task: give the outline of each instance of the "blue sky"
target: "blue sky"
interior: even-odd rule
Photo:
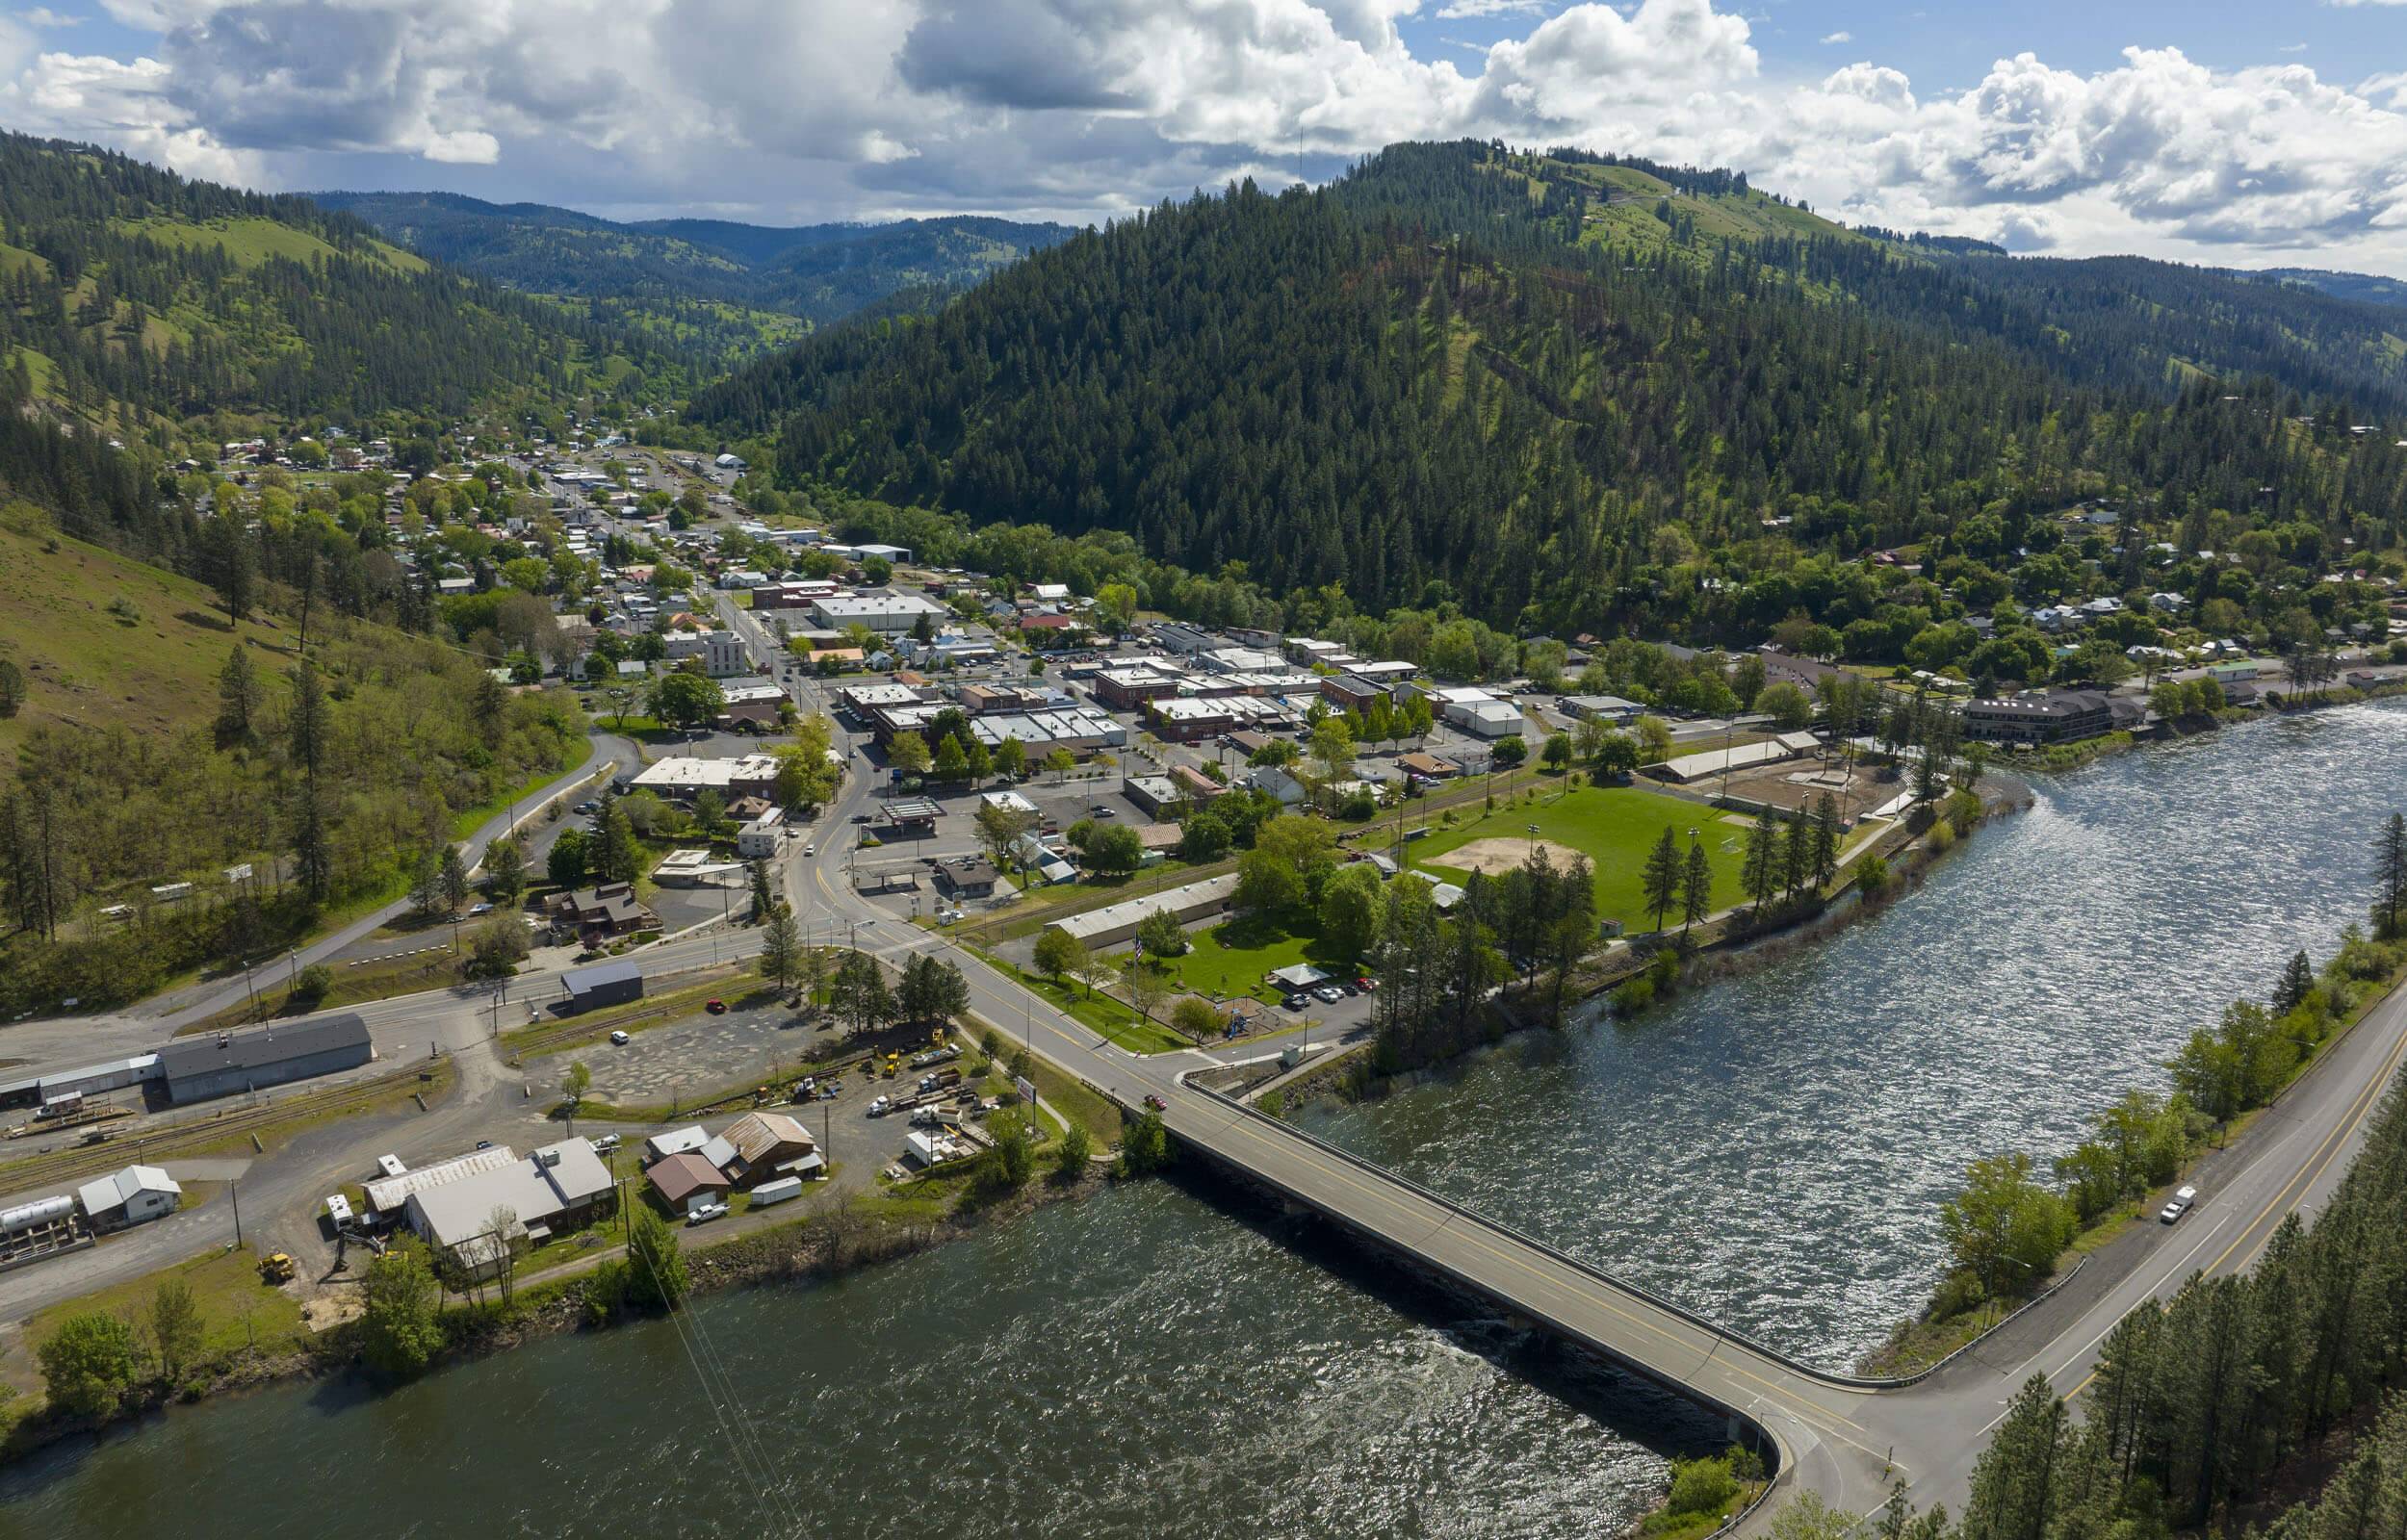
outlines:
[[[2053,0],[1977,6],[1808,0],[51,0],[47,9],[0,0],[0,126],[106,141],[191,173],[274,189],[437,188],[634,216],[690,212],[779,222],[971,211],[1086,222],[1242,176],[1322,175],[1400,138],[1477,136],[1733,166],[1840,218],[1997,239],[2021,251],[2134,252],[2238,266],[2303,264],[2407,274],[2407,0],[2297,0],[2250,6]]]

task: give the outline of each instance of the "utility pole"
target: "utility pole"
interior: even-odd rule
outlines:
[[[232,1200],[232,1206],[235,1237],[234,1247],[239,1250],[243,1244],[239,1205],[239,1181],[229,1182],[229,1194]]]

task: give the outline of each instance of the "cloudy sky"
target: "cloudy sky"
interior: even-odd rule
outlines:
[[[777,222],[974,211],[1087,222],[1238,176],[1324,179],[1380,144],[1407,138],[1494,137],[1731,166],[1844,219],[1987,237],[2026,251],[2132,251],[2239,266],[2311,264],[2407,275],[2407,0],[2022,0],[2003,6],[1903,0],[63,0],[13,10],[0,0],[0,126],[106,141],[192,173],[276,189],[443,189],[634,217],[691,212]]]

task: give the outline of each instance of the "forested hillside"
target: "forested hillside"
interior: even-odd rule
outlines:
[[[1064,227],[969,216],[872,225],[757,226],[723,220],[679,219],[620,223],[564,209],[533,204],[498,205],[448,192],[337,192],[313,194],[314,202],[358,217],[400,245],[511,289],[584,300],[618,322],[652,332],[665,341],[737,353],[782,342],[897,295],[958,289],[1071,233]]]
[[[2395,307],[2407,307],[2407,280],[2378,275],[2325,270],[2292,268],[2265,270],[2245,275],[2259,282],[2270,282],[2311,290],[2342,298]]]
[[[498,634],[441,629],[427,587],[387,548],[380,474],[343,475],[301,487],[276,468],[245,487],[198,476],[162,482],[128,453],[33,414],[0,382],[0,1010],[12,1013],[71,996],[95,1004],[137,997],[190,967],[259,955],[309,934],[326,911],[392,895],[423,855],[454,837],[457,823],[566,767],[582,749],[582,716],[568,691],[509,691],[487,669],[503,658]],[[428,480],[411,504],[436,530],[425,558],[474,560],[492,547],[455,488]],[[550,603],[519,595],[540,625],[513,615],[503,629],[535,646],[554,629]],[[195,885],[190,897],[154,907],[151,888],[181,880]],[[97,908],[121,904],[122,921],[94,920]]]
[[[2407,514],[2407,459],[2386,434],[2352,439],[2342,401],[2314,394],[2349,382],[2391,405],[2402,387],[2363,349],[2365,307],[2215,280],[2300,313],[2164,307],[2142,337],[2136,300],[2070,315],[2115,292],[2116,272],[1983,284],[1997,258],[1930,256],[1837,227],[1717,173],[1512,156],[1483,144],[1392,148],[1325,192],[1266,195],[1249,185],[1072,240],[997,275],[936,316],[844,329],[763,362],[696,398],[691,416],[729,436],[773,435],[786,480],[1074,532],[1125,528],[1154,557],[1206,574],[1236,562],[1277,593],[1336,583],[1373,613],[1448,592],[1481,618],[1539,630],[1629,628],[1755,635],[1798,608],[1837,629],[1870,609],[1830,574],[1797,567],[1959,531],[1966,555],[1992,559],[2032,543],[2037,520],[2084,496],[2143,497],[2203,546],[2210,531],[2303,521],[2331,533],[2395,543]],[[2133,361],[2137,346],[2233,356],[2231,384]],[[1646,191],[1599,220],[1599,187],[1634,178]],[[1658,231],[1620,231],[1628,210]]]
[[[614,329],[438,268],[375,237],[366,224],[290,196],[267,196],[181,178],[109,151],[0,134],[0,364],[26,393],[102,423],[128,439],[163,424],[216,411],[359,420],[385,411],[453,414],[503,394],[552,400],[599,384],[631,388],[660,362]]]

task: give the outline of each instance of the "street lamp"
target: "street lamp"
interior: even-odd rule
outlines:
[[[1540,826],[1533,822],[1524,826],[1529,838],[1529,853],[1534,857],[1536,844],[1539,836]]]

